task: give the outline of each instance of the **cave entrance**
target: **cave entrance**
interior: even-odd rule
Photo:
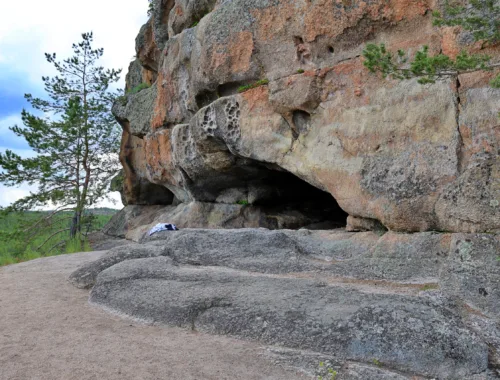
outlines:
[[[212,171],[208,174],[190,179],[184,183],[192,197],[198,201],[249,206],[243,215],[248,221],[252,220],[257,226],[273,229],[333,229],[346,227],[348,214],[341,208],[333,196],[329,193],[321,190],[302,179],[275,164],[258,161],[250,158],[228,155],[228,159],[232,159],[231,165],[224,170]]]
[[[304,228],[311,229],[329,229],[342,228],[346,226],[348,214],[342,210],[332,195],[313,186],[307,182],[288,172],[282,171],[269,170],[268,174],[250,188],[261,189],[255,195],[249,190],[249,201],[255,206],[260,206],[270,219],[275,215],[279,215],[273,228],[277,229],[281,228],[296,229]]]

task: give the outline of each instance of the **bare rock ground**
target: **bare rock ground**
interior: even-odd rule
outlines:
[[[255,343],[172,328],[144,325],[107,314],[87,304],[88,291],[75,288],[67,280],[69,274],[80,266],[100,258],[106,252],[89,252],[41,259],[11,266],[0,268],[0,380],[36,380],[137,379],[185,380],[194,379],[213,380],[236,379],[262,379],[285,380],[310,378],[294,370],[283,368],[269,360],[267,349]]]
[[[491,380],[500,378],[500,332],[498,318],[500,294],[498,290],[500,240],[493,234],[454,234],[432,233],[403,234],[388,232],[381,236],[372,232],[351,233],[341,229],[328,231],[247,229],[225,230],[203,229],[183,229],[176,232],[161,232],[144,239],[142,244],[116,247],[96,261],[83,265],[70,275],[70,282],[80,289],[91,289],[90,302],[103,310],[156,324],[252,341],[275,346],[273,360],[313,373],[320,361],[328,361],[338,380],[365,380],[408,379]]]

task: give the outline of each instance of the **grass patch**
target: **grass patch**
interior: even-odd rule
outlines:
[[[249,205],[249,204],[248,200],[240,200],[236,202],[238,205]]]
[[[147,83],[142,83],[128,90],[125,95],[117,96],[116,101],[120,103],[122,106],[126,106],[128,102],[128,95],[133,95],[151,87],[151,85]]]
[[[300,70],[297,70],[298,75],[299,74],[303,74],[305,71],[302,69],[298,69]]]
[[[419,289],[422,291],[434,290],[439,288],[439,285],[437,284],[425,284]]]
[[[147,89],[151,87],[151,85],[147,83],[142,83],[134,87],[128,91],[127,92],[128,95],[132,95],[140,92],[143,90]]]
[[[196,17],[193,21],[193,25],[192,23],[191,28],[198,26],[199,22],[207,15],[211,12],[210,11],[206,11],[206,12],[202,14],[203,15]]]
[[[251,84],[246,85],[238,87],[238,93],[242,93],[247,91],[261,86],[266,85],[270,82],[269,81],[268,79],[263,79],[261,80],[260,80]]]
[[[116,101],[120,103],[121,105],[126,106],[128,101],[128,99],[126,95],[121,95],[116,98]]]
[[[318,372],[320,373],[317,378],[317,380],[336,380],[338,373],[332,368],[323,362],[319,362],[319,370]]]

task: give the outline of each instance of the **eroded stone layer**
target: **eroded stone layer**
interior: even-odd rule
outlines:
[[[426,232],[409,234],[388,232],[381,236],[373,232],[351,233],[341,229],[327,231],[291,230],[270,231],[261,229],[183,229],[177,232],[165,231],[143,238],[142,243],[115,248],[98,260],[83,266],[71,275],[70,281],[79,288],[92,288],[90,302],[109,311],[151,323],[180,327],[208,333],[228,335],[274,345],[277,350],[294,354],[293,366],[303,367],[308,356],[314,369],[326,359],[338,373],[338,379],[407,379],[491,380],[500,378],[500,293],[498,289],[500,240],[498,235]],[[357,377],[351,377],[353,369],[367,367]]]
[[[180,202],[243,203],[258,206],[265,203],[294,204],[285,194],[301,187],[291,176],[331,195],[338,204],[330,208],[333,220],[343,210],[359,223],[355,226],[382,225],[394,231],[424,231],[489,232],[500,231],[500,133],[498,117],[500,91],[488,87],[488,81],[496,72],[462,75],[456,80],[439,80],[435,84],[421,85],[414,81],[402,82],[377,78],[363,67],[361,54],[366,42],[383,43],[391,50],[404,49],[413,54],[425,43],[433,53],[457,54],[461,49],[478,50],[465,33],[453,28],[432,27],[431,11],[445,2],[394,0],[343,1],[327,0],[254,0],[212,1],[156,0],[154,14],[137,39],[138,62],[131,66],[129,81],[151,83],[152,87],[127,97],[127,102],[116,104],[113,110],[128,133],[141,140],[125,155],[137,157],[125,173],[129,182],[152,183],[166,188]],[[146,193],[141,186],[127,192],[128,203],[135,204]],[[239,94],[238,87],[259,81],[261,86]],[[492,47],[484,51],[495,57],[500,57],[500,48]],[[303,199],[314,200],[313,192],[301,192]]]

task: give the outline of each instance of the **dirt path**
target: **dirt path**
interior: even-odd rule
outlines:
[[[0,269],[0,379],[16,380],[43,379],[52,380],[121,379],[145,380],[150,379],[173,380],[273,379],[280,380],[305,379],[303,375],[274,365],[263,356],[265,349],[257,344],[170,328],[142,325],[109,315],[88,305],[88,292],[76,289],[67,282],[68,275],[81,264],[99,258],[103,252],[86,253],[41,259]]]

